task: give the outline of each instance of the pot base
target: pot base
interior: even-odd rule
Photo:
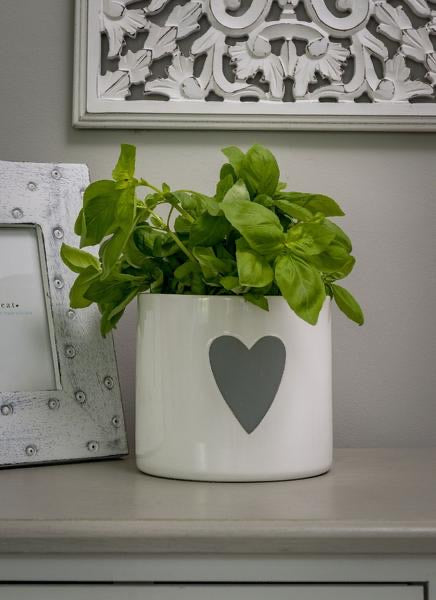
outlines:
[[[183,470],[171,469],[157,469],[148,464],[146,459],[137,456],[136,463],[138,470],[147,475],[161,478],[186,481],[218,483],[258,483],[287,481],[310,478],[327,474],[333,465],[330,463],[315,469],[298,472],[254,473],[250,474],[244,473],[235,473],[191,472]]]

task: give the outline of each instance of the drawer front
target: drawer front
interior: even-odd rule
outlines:
[[[126,585],[88,585],[59,585],[22,584],[18,585],[0,585],[0,600],[424,600],[424,590],[422,586],[401,584],[395,585],[353,585],[349,584],[339,585],[324,584],[314,585],[219,585]]]

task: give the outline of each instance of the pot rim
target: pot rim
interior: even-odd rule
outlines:
[[[162,293],[152,293],[148,291],[138,292],[137,297],[138,299],[146,296],[149,297],[160,297],[185,298],[183,299],[189,298],[198,300],[199,299],[230,299],[245,300],[244,295],[228,294],[210,295],[202,294],[204,295],[196,294],[184,294]],[[280,299],[287,303],[287,302],[283,295],[264,295],[269,300]],[[325,301],[331,302],[332,298],[326,294]]]
[[[153,296],[157,297],[159,296],[166,297],[189,298],[200,299],[221,298],[226,299],[230,298],[241,299],[245,299],[243,294],[238,295],[234,294],[221,294],[217,295],[211,294],[212,295],[202,294],[185,294],[163,293],[152,293],[148,291],[138,292],[138,297],[147,296]],[[269,299],[276,298],[280,298],[284,299],[283,295],[266,295],[265,297]]]

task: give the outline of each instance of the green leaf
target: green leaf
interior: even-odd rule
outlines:
[[[238,240],[236,254],[239,281],[242,286],[246,286],[260,288],[267,286],[274,280],[274,272],[272,268],[268,263],[265,258],[250,248],[244,240]]]
[[[174,228],[177,233],[182,234],[189,234],[192,226],[192,223],[183,217],[182,216],[178,216],[175,220],[174,224]]]
[[[265,207],[267,208],[271,208],[274,206],[274,202],[271,197],[265,194],[260,194],[255,197],[253,201],[260,204]]]
[[[79,274],[70,290],[69,299],[70,297],[70,304],[72,308],[85,308],[91,305],[93,302],[86,298],[85,295],[92,282],[96,280],[101,273],[92,266],[88,266],[83,272]]]
[[[175,254],[180,250],[172,237],[164,231],[156,231],[147,225],[143,225],[134,229],[133,238],[135,243],[140,252],[147,256],[152,256],[160,258],[170,256]]]
[[[230,231],[231,227],[230,223],[223,217],[214,217],[207,213],[203,213],[196,222],[193,223],[190,233],[190,243],[194,246],[212,246],[222,241]]]
[[[346,233],[335,223],[327,219],[324,221],[324,225],[330,229],[331,231],[335,233],[335,237],[336,241],[343,245],[349,253],[352,251],[352,244],[350,239]]]
[[[121,146],[121,150],[118,161],[112,173],[113,179],[118,182],[121,181],[130,180],[133,178],[135,171],[136,147],[132,145],[122,144]]]
[[[186,261],[186,262],[177,267],[174,272],[174,276],[179,280],[182,281],[190,278],[192,274],[195,270],[196,266],[192,261]]]
[[[121,317],[125,309],[131,301],[135,298],[138,293],[138,288],[134,287],[130,291],[109,313],[108,318],[109,321],[113,322],[114,318],[118,316]],[[119,320],[117,317],[117,321]]]
[[[305,255],[316,255],[321,253],[328,247],[335,237],[334,233],[322,223],[301,223],[290,228],[287,233],[286,238],[286,246],[295,252]]]
[[[234,261],[235,257],[234,254],[230,253],[222,244],[218,244],[214,249],[217,257],[221,259],[226,259],[232,261]]]
[[[100,263],[96,257],[80,249],[70,246],[66,244],[62,244],[61,251],[61,257],[66,266],[73,272],[80,273],[90,266],[94,267],[95,271],[100,269]]]
[[[275,193],[279,180],[280,171],[276,160],[272,153],[261,145],[256,144],[250,148],[241,163],[238,175],[244,180],[251,196],[255,196],[259,194],[265,194],[271,196]]]
[[[111,312],[111,307],[107,307],[102,313],[100,325],[100,331],[103,338],[104,338],[114,329],[121,318],[123,316],[124,310],[119,311],[114,317],[110,319],[109,316]]]
[[[104,281],[98,280],[91,284],[86,293],[86,298],[91,301],[97,303],[102,314],[101,325],[101,332],[104,337],[110,330],[114,328],[121,317],[126,307],[140,291],[146,289],[146,285],[140,285],[114,279]]]
[[[162,270],[157,268],[153,271],[153,275],[154,281],[151,283],[150,288],[151,293],[160,293],[162,290],[164,282],[164,275],[162,271]]]
[[[250,197],[245,182],[240,178],[228,191],[223,199],[223,204],[230,205],[234,203],[243,201],[249,203],[251,202]],[[225,208],[222,206],[223,212]]]
[[[116,305],[123,300],[132,288],[131,282],[121,282],[115,279],[103,281],[101,279],[92,283],[85,294],[86,298],[102,305]]]
[[[227,163],[226,163],[224,164],[223,164],[220,170],[220,180],[223,180],[226,176],[230,175],[235,183],[238,178],[234,169],[231,164]]]
[[[349,291],[342,287],[336,284],[331,284],[331,288],[333,292],[333,296],[338,307],[346,316],[359,325],[363,325],[364,321],[364,316],[361,307]]]
[[[118,307],[113,308],[109,306],[104,309],[102,313],[100,327],[100,331],[103,338],[104,338],[114,329],[115,329],[119,321],[122,317],[125,311],[127,304],[138,294],[137,290],[132,290],[131,295],[126,304],[123,308],[121,303]]]
[[[239,281],[238,277],[229,275],[230,276],[225,276],[220,279],[220,284],[224,289],[228,291],[232,291],[235,293],[240,293],[241,289],[241,285]]]
[[[344,216],[344,213],[335,200],[327,196],[319,194],[311,194],[296,192],[281,192],[279,195],[279,199],[286,200],[299,205],[313,213],[321,212],[325,216]]]
[[[315,256],[308,256],[307,259],[312,264],[318,268],[321,272],[329,274],[335,274],[334,279],[341,279],[350,273],[355,263],[355,258],[350,255],[344,246],[335,240],[329,246],[325,251]]]
[[[279,199],[274,201],[274,205],[287,215],[300,221],[305,222],[310,221],[313,217],[312,213],[307,209],[299,205],[283,199]]]
[[[218,182],[216,189],[215,198],[216,202],[219,203],[221,202],[234,183],[234,179],[233,179],[232,175],[228,174]]]
[[[155,257],[164,258],[172,256],[180,252],[179,247],[172,237],[168,235],[163,237],[157,237],[154,244],[153,253]]]
[[[205,208],[205,198],[208,198],[201,194],[176,191],[177,192],[172,192],[172,194],[180,204],[182,208],[194,218],[200,216],[204,212]]]
[[[140,227],[136,227],[133,233],[133,240],[136,246],[141,253],[147,256],[153,256],[153,251],[155,240],[157,236],[164,235],[159,232],[154,231],[149,225],[141,225]]]
[[[84,195],[83,204],[80,247],[99,244],[104,237],[114,232],[118,227],[116,220],[116,213],[118,200],[123,190],[117,190],[115,182],[108,180],[100,180],[89,185],[86,189]]]
[[[162,200],[162,195],[157,193],[153,193],[147,195],[144,200],[145,205],[148,209],[153,210]]]
[[[194,272],[192,276],[191,284],[191,293],[194,294],[198,295],[202,295],[207,293],[207,289],[205,284],[202,278],[202,274],[198,272]]]
[[[307,322],[313,325],[317,323],[318,317],[326,296],[324,284],[318,271],[312,266],[297,256],[283,255],[276,260],[275,271],[275,279],[282,294],[294,312]]]
[[[119,229],[114,235],[103,243],[100,248],[100,252],[99,252],[103,270],[102,275],[102,280],[109,276],[120,258],[130,236],[130,231]]]
[[[342,264],[337,270],[329,272],[331,279],[335,280],[339,280],[344,278],[348,276],[352,271],[355,265],[356,261],[355,257],[350,255],[347,261]]]
[[[136,274],[132,272],[124,271],[119,272],[115,270],[112,274],[113,279],[122,282],[129,282],[140,285],[150,282],[149,281],[148,273],[152,270],[152,265],[148,265],[145,261],[141,268],[142,269],[136,268]],[[131,269],[131,267],[127,266],[125,262],[121,268]],[[148,260],[149,264],[152,261]]]
[[[245,155],[238,147],[234,146],[230,146],[222,149],[222,153],[225,155],[237,176],[239,175],[239,171],[242,163],[245,157]]]
[[[241,234],[246,240],[251,248],[264,255],[274,254],[283,249],[285,238],[282,227],[278,218],[272,211],[260,205],[250,201],[246,187],[243,181],[239,180],[229,191],[226,195],[222,203],[222,208],[227,219]]]
[[[204,204],[207,211],[211,216],[222,216],[223,213],[220,204],[217,200],[218,199],[206,197],[204,201]]]
[[[206,280],[213,280],[219,275],[223,275],[229,273],[231,270],[231,266],[228,261],[217,258],[212,248],[208,247],[202,247],[198,246],[193,249],[193,254],[199,263]]]
[[[82,233],[85,226],[84,215],[83,207],[79,213],[76,219],[74,227],[74,233],[78,236],[82,236]]]
[[[116,222],[119,224],[120,228],[129,229],[132,227],[135,217],[136,210],[135,189],[132,185],[122,190],[122,191],[118,198],[115,216]]]
[[[249,293],[244,294],[244,298],[246,301],[251,303],[266,311],[269,311],[269,307],[267,298],[263,295],[249,292]]]
[[[124,250],[124,254],[123,258],[127,261],[130,266],[137,268],[145,268],[146,264],[150,259],[149,257],[144,255],[139,249],[135,243],[133,236],[131,236],[127,242],[126,246]]]

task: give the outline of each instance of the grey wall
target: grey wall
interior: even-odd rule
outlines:
[[[285,179],[297,190],[324,192],[338,199],[347,213],[344,224],[354,241],[358,265],[347,283],[365,308],[368,323],[360,329],[336,313],[334,319],[334,373],[335,439],[338,446],[428,446],[436,444],[436,321],[434,311],[436,303],[436,204],[435,200],[436,134],[334,133],[180,132],[73,130],[71,126],[73,43],[73,0],[0,0],[0,159],[88,163],[93,178],[108,177],[116,159],[120,142],[136,143],[139,154],[138,171],[150,180],[170,182],[173,186],[190,187],[211,191],[221,159],[219,149],[232,143],[246,147],[255,142],[269,146],[278,156]],[[135,341],[135,307],[131,307],[115,335],[124,397],[130,429],[133,424]]]

